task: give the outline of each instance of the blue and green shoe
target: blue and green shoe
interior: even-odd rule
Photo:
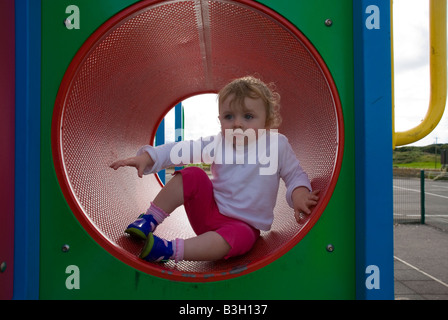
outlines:
[[[158,237],[154,235],[151,231],[147,237],[145,244],[139,257],[144,260],[150,262],[167,262],[173,254],[172,242]]]

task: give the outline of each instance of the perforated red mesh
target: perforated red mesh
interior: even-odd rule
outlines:
[[[142,1],[115,16],[92,35],[77,54],[64,77],[55,106],[53,129],[53,143],[55,166],[65,196],[77,218],[91,235],[108,251],[132,266],[149,273],[178,280],[197,281],[217,280],[252,271],[276,259],[296,244],[314,224],[324,210],[336,182],[341,159],[342,123],[340,105],[334,85],[319,56],[303,35],[270,10],[252,2],[216,0],[206,1]],[[272,231],[265,233],[252,251],[247,255],[224,262],[184,262],[159,265],[142,262],[136,257],[143,244],[131,239],[122,232],[139,213],[144,212],[161,187],[156,177],[152,175],[139,180],[134,169],[111,170],[109,166],[114,160],[131,156],[139,147],[152,141],[159,121],[174,104],[186,97],[205,92],[216,92],[228,81],[248,74],[256,74],[267,82],[274,82],[282,98],[283,123],[280,129],[288,138],[315,188],[322,190],[320,203],[304,225],[297,225],[285,199],[285,188],[281,184]],[[156,234],[168,239],[194,236],[182,208],[178,208],[158,229]]]

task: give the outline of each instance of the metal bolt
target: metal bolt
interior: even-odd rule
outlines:
[[[66,253],[67,252],[70,250],[70,246],[68,244],[64,244],[62,247],[62,252]]]
[[[325,21],[325,25],[329,27],[332,26],[333,22],[331,19],[326,19]]]
[[[1,273],[5,272],[5,271],[7,267],[7,266],[6,262],[2,262],[0,265],[0,271]]]
[[[334,246],[332,244],[328,244],[326,248],[327,251],[329,252],[333,252],[334,250]]]

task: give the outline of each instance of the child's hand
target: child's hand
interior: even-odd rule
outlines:
[[[141,155],[133,157],[126,159],[116,161],[109,166],[115,170],[116,170],[121,167],[128,166],[134,167],[137,169],[137,173],[140,178],[143,176],[144,171],[146,167],[154,165],[154,161],[153,160],[147,152],[143,152]]]
[[[301,223],[300,213],[304,213],[308,215],[311,214],[311,208],[315,206],[319,199],[318,195],[320,191],[319,190],[315,190],[311,192],[305,187],[298,187],[293,191],[292,195],[292,199],[294,207],[294,215],[297,222]]]

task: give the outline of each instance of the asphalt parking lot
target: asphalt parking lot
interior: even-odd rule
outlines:
[[[434,181],[425,179],[425,224],[420,224],[421,219],[420,196],[420,179],[394,178],[394,284],[396,300],[448,300],[448,181]]]
[[[448,233],[439,229],[428,225],[412,224],[399,224],[394,226],[394,288],[396,300],[448,300]]]

